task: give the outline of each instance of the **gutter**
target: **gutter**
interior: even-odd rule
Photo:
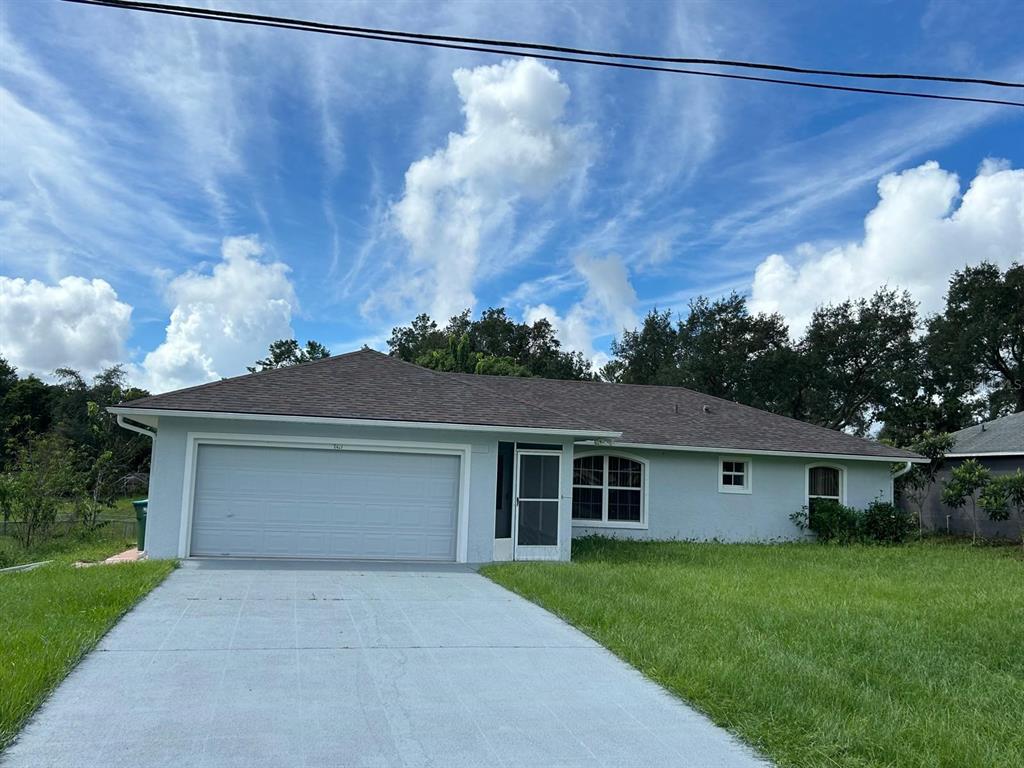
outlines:
[[[582,428],[557,428],[435,422],[427,422],[338,417],[327,417],[229,412],[223,411],[201,411],[115,406],[111,406],[106,410],[118,416],[118,423],[129,429],[135,428],[121,422],[122,416],[134,415],[162,417],[221,419],[245,421],[277,421],[295,423],[313,423],[346,426],[366,426],[504,433],[547,435],[562,435],[577,438],[615,439],[621,436],[622,432],[616,431]]]
[[[146,436],[152,439],[155,438],[157,433],[155,429],[152,429],[127,420],[122,414],[115,414],[117,423],[121,427]]]
[[[891,464],[900,462],[911,463],[928,463],[928,459],[924,457],[906,459],[901,457],[860,454],[849,454],[759,449],[753,449],[738,447],[715,447],[623,442],[613,440],[579,440],[576,445],[589,446],[612,447],[626,449],[638,449],[668,451],[706,453],[715,453],[721,455],[740,455],[802,458],[815,460],[820,459],[887,462]]]

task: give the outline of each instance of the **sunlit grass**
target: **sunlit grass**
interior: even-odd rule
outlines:
[[[509,563],[485,567],[485,575],[560,615],[783,766],[872,766],[984,768],[1024,765],[1024,562],[1018,549],[973,547],[957,543],[927,543],[900,547],[613,542],[599,539],[574,542],[572,563]]]
[[[0,749],[10,742],[25,721],[49,693],[125,612],[161,581],[174,567],[173,561],[157,561],[77,568],[71,565],[75,560],[98,560],[122,550],[124,542],[100,542],[92,541],[76,549],[70,548],[54,553],[55,562],[32,571],[0,574]]]

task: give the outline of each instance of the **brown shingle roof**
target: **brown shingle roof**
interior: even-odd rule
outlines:
[[[306,364],[233,378],[124,403],[121,408],[244,413],[553,429],[577,431],[582,434],[621,433],[616,442],[745,451],[752,450],[854,455],[900,459],[917,457],[913,453],[682,388],[442,373],[416,366],[372,350],[363,350]]]
[[[365,349],[304,364],[250,374],[122,403],[118,408],[213,412],[478,425],[570,430],[583,433],[612,432],[598,424],[541,405],[477,386],[473,380],[433,371],[369,349]]]
[[[916,459],[917,454],[869,440],[679,387],[665,386],[613,384],[594,382],[487,376],[483,385],[563,412],[590,419],[622,434],[616,441],[624,443],[712,448],[740,451],[755,450],[855,455]]]

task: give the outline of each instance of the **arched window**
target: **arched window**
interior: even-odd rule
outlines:
[[[823,499],[835,500],[840,503],[844,503],[844,470],[839,467],[823,465],[807,467],[807,495],[808,507],[812,512],[816,500]]]
[[[581,524],[638,526],[645,520],[644,499],[645,465],[640,461],[624,456],[599,454],[575,457],[573,468],[573,486],[572,519]]]

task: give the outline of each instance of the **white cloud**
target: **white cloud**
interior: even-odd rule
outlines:
[[[404,196],[392,209],[393,220],[410,247],[410,260],[399,268],[404,274],[385,289],[390,296],[374,296],[368,305],[416,296],[427,299],[432,316],[443,319],[475,303],[474,288],[481,252],[488,238],[513,226],[517,206],[523,199],[539,200],[574,171],[586,167],[581,161],[581,142],[578,131],[564,122],[563,115],[570,92],[555,71],[529,58],[470,70],[458,69],[452,74],[464,107],[465,127],[461,133],[449,135],[446,147],[413,163],[406,172]]]
[[[941,309],[948,278],[955,269],[987,259],[1003,267],[1024,258],[1024,169],[1011,169],[1004,161],[985,161],[958,204],[959,178],[932,161],[902,172],[884,175],[878,184],[879,202],[866,218],[864,239],[823,250],[811,245],[801,246],[791,258],[776,253],[763,260],[755,272],[751,300],[751,310],[783,313],[795,336],[804,330],[816,305],[869,295],[882,284],[910,291],[926,314]]]
[[[599,259],[581,254],[574,259],[574,271],[585,281],[586,290],[582,299],[571,306],[564,316],[547,303],[524,307],[524,320],[529,324],[546,317],[555,328],[559,339],[566,348],[580,352],[599,367],[608,361],[608,356],[602,352],[595,351],[594,340],[603,336],[620,335],[624,329],[635,329],[639,322],[634,310],[637,298],[622,260],[614,255]]]
[[[90,375],[107,366],[124,361],[125,343],[131,332],[131,306],[119,300],[112,286],[104,280],[69,275],[50,285],[38,281],[0,276],[0,353],[22,372],[48,376],[58,367],[71,367]]]
[[[292,337],[291,319],[298,306],[286,263],[262,260],[263,248],[255,237],[234,237],[223,240],[222,259],[208,274],[191,271],[172,279],[166,291],[168,301],[173,307],[164,342],[145,357],[138,375],[142,384],[153,391],[163,391],[197,384],[245,372],[245,367],[264,355],[271,341]]]

